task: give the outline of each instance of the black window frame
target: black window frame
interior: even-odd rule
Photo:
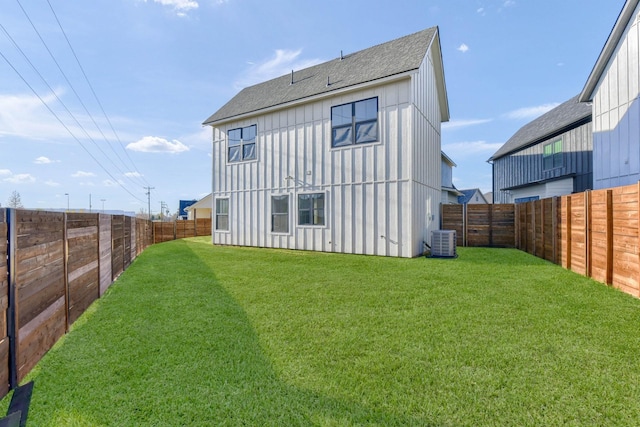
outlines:
[[[563,150],[563,139],[557,139],[552,142],[543,145],[543,170],[546,171],[555,169],[560,168],[564,166]]]
[[[289,215],[290,211],[290,198],[289,194],[273,194],[271,197],[271,232],[281,234],[288,234],[290,229],[290,219]],[[280,212],[275,209],[277,205],[274,202],[277,200],[286,200],[286,212]],[[286,230],[276,229],[276,226],[280,226],[280,221],[276,222],[276,218],[280,217],[285,217]]]
[[[216,198],[215,223],[215,231],[229,231],[229,198]],[[226,218],[226,228],[220,228],[220,218]],[[221,207],[221,202],[226,202],[226,212],[222,213],[220,209]]]
[[[318,193],[302,193],[298,194],[297,206],[298,212],[298,226],[326,226],[326,195],[323,191]],[[305,199],[309,201],[308,206],[303,207],[304,204],[301,200]],[[322,200],[322,205],[318,206],[315,202],[315,200]],[[303,222],[304,218],[308,221]]]
[[[227,131],[227,136],[228,140],[227,147],[227,163],[237,163],[255,160],[257,159],[257,125],[253,123],[253,125],[231,129]],[[239,139],[234,139],[237,143],[232,144],[232,140],[231,133],[239,131]],[[245,139],[245,133],[249,132],[250,128],[253,132],[253,138]],[[253,150],[248,155],[247,152],[249,148],[253,147]],[[232,156],[231,152],[236,152],[236,148],[238,153]],[[236,160],[235,158],[237,154],[238,158]]]
[[[332,128],[331,137],[332,139],[331,144],[332,148],[339,148],[370,143],[380,142],[379,121],[378,115],[379,113],[379,102],[378,97],[372,97],[352,102],[336,105],[331,107],[331,118]],[[362,120],[358,120],[357,109],[358,104],[367,102],[375,100],[375,117],[366,117]],[[351,120],[343,122],[337,120],[337,112],[347,106],[351,106]],[[376,134],[371,138],[370,132],[366,132],[363,139],[359,141],[358,134],[360,128],[367,125],[373,125]],[[343,141],[337,142],[337,132],[344,131],[349,135],[349,141]]]

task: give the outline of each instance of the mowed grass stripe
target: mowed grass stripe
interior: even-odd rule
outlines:
[[[398,425],[640,425],[639,381],[640,377],[640,301],[516,250],[459,248],[459,259],[402,259],[307,252],[212,246],[206,237],[164,243],[148,248],[102,297],[82,317],[28,377],[36,382],[29,418],[30,426],[322,425]]]

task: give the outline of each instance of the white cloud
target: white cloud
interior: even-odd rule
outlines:
[[[92,177],[96,176],[93,172],[78,171],[70,176],[73,176],[71,177],[78,178]]]
[[[503,7],[510,7],[515,5],[516,3],[516,1],[514,0],[505,0],[503,3]]]
[[[282,76],[291,72],[291,70],[300,70],[324,62],[319,59],[304,59],[300,58],[302,50],[295,50],[277,49],[272,57],[260,62],[254,63],[234,82],[234,86],[239,89],[269,80],[276,77]]]
[[[41,156],[37,158],[34,161],[35,164],[48,164],[53,163],[55,162],[45,156]]]
[[[108,180],[103,180],[102,184],[106,187],[113,187],[118,186],[118,183],[113,181],[114,180],[106,179]]]
[[[164,6],[172,7],[176,11],[177,11],[180,16],[184,16],[184,12],[187,12],[193,9],[197,9],[199,6],[198,2],[193,0],[153,0],[155,4],[156,2]]]
[[[54,187],[60,186],[61,184],[57,182],[51,180],[47,180],[45,183],[45,185],[49,186]]]
[[[189,147],[177,140],[170,141],[160,137],[146,136],[135,142],[128,144],[126,148],[133,151],[152,153],[172,153],[172,154],[189,151]]]
[[[127,172],[123,174],[127,177],[135,178],[144,176],[138,172]]]
[[[12,175],[12,174],[11,170],[7,169],[0,169],[0,176],[7,175]]]
[[[479,7],[481,8],[478,8],[476,12],[482,16],[485,16],[486,15],[484,7]]]
[[[35,176],[34,178],[31,174],[25,173],[23,174],[16,174],[4,179],[5,180],[2,181],[11,183],[18,184],[32,183],[36,181]]]
[[[490,155],[496,152],[504,143],[490,143],[480,140],[481,141],[462,142],[443,144],[442,149],[444,151],[453,159],[467,157],[472,156],[476,156],[481,154]]]
[[[504,114],[504,117],[508,119],[521,120],[528,119],[532,119],[536,118],[558,106],[560,103],[550,103],[537,106],[528,107],[524,107]]]
[[[469,49],[468,45],[467,45],[464,43],[463,43],[456,49],[459,51],[463,53],[466,53]]]
[[[465,120],[453,120],[446,122],[442,124],[442,130],[450,130],[467,127],[478,125],[490,122],[493,120],[491,119],[469,119]]]
[[[4,137],[15,137],[48,142],[74,141],[73,136],[82,140],[87,139],[87,134],[96,141],[105,139],[103,134],[98,130],[90,117],[77,111],[71,111],[82,127],[82,128],[71,119],[66,112],[58,111],[59,102],[57,98],[64,99],[64,90],[56,88],[55,93],[51,92],[41,96],[42,100],[31,94],[0,94],[0,140]],[[66,125],[67,129],[58,121],[44,105],[43,101],[52,108]],[[107,129],[109,125],[98,117],[97,121],[102,129]],[[117,125],[124,119],[116,117],[110,117],[111,122]],[[126,137],[123,132],[119,131],[120,137]]]

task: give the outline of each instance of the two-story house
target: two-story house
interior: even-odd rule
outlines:
[[[203,123],[213,127],[212,223],[214,244],[266,247],[391,256],[412,257],[421,254],[433,231],[438,228],[441,196],[441,123],[450,119],[438,28],[434,27],[401,38],[356,52],[243,89]]]
[[[493,203],[518,203],[593,189],[593,141],[591,129],[591,106],[578,102],[578,97],[576,96],[521,127],[489,160],[493,166]]]
[[[599,189],[634,184],[640,180],[640,0],[627,0],[612,30],[580,95],[580,102],[592,102],[593,112],[593,172],[594,188]]]

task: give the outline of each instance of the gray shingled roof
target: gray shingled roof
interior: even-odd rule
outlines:
[[[582,124],[591,120],[592,113],[592,109],[591,105],[578,102],[578,95],[556,107],[519,129],[489,160],[495,160],[513,152],[545,140]]]
[[[350,54],[344,56],[342,60],[339,58],[298,71],[294,71],[293,85],[289,74],[243,89],[225,105],[202,123],[208,125],[241,115],[317,95],[418,69],[438,31],[437,26],[428,29]],[[328,77],[330,85],[326,86]]]

